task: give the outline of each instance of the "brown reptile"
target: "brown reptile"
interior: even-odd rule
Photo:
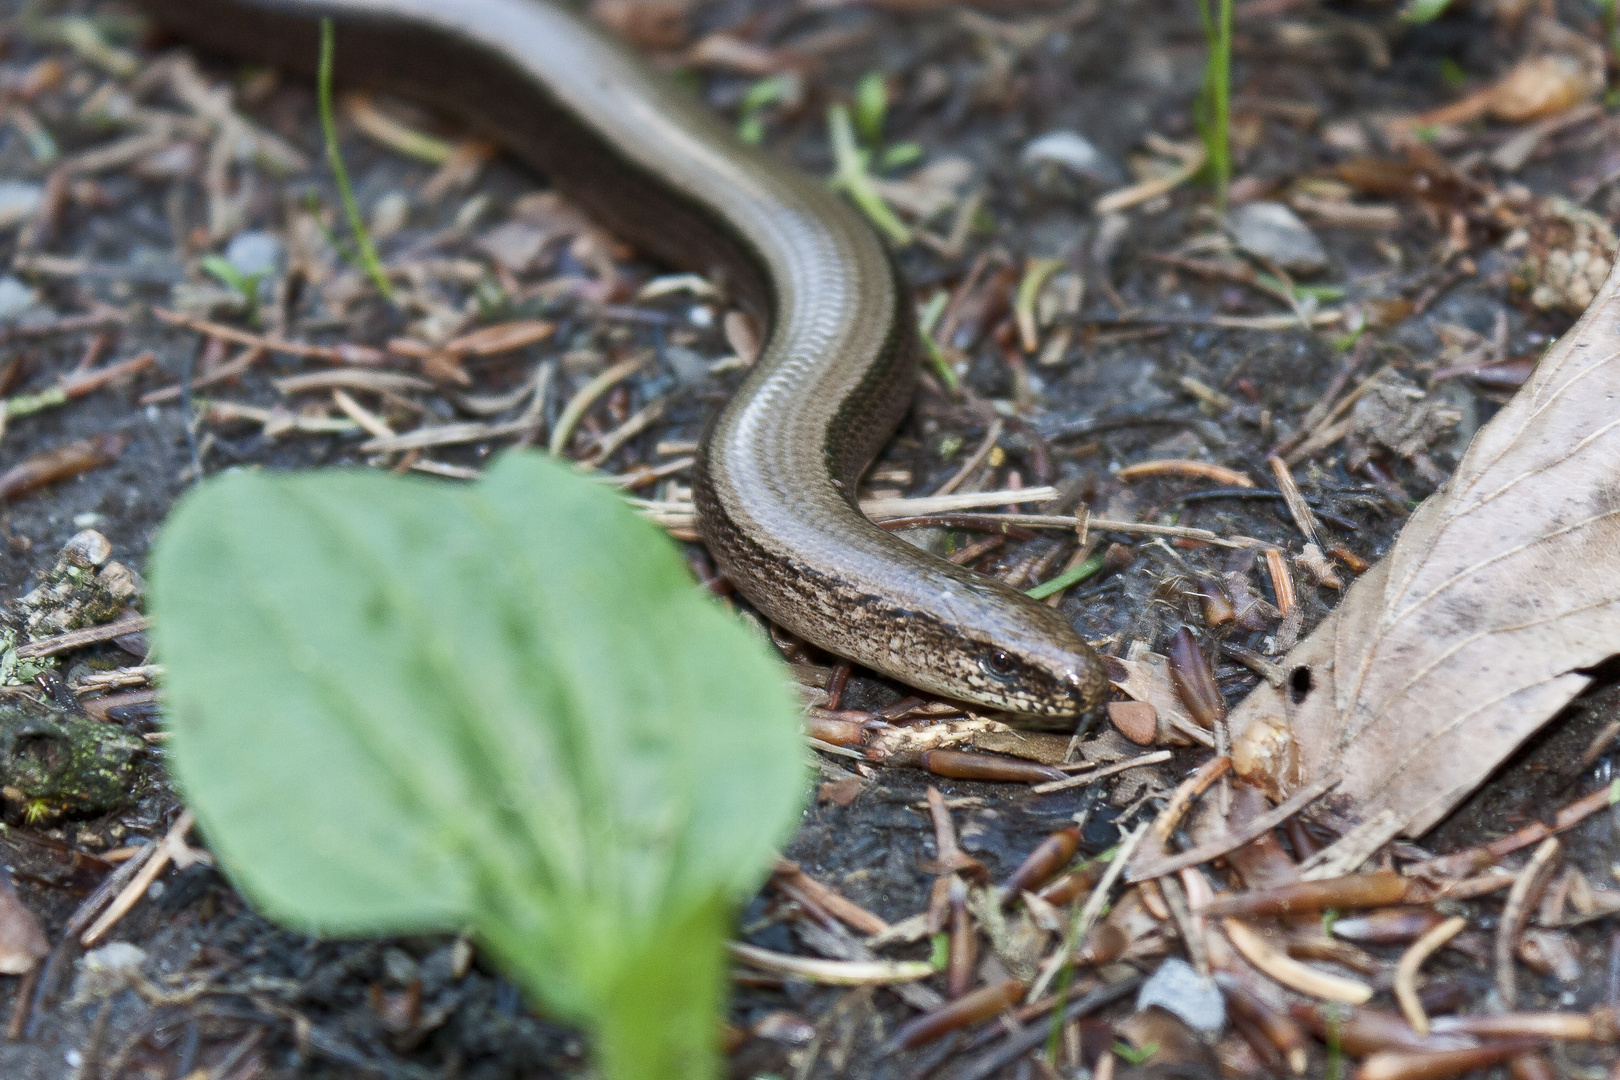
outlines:
[[[661,260],[713,276],[769,331],[761,356],[702,442],[694,486],[700,532],[724,574],[768,618],[812,643],[919,689],[1016,715],[1037,726],[1063,727],[1102,701],[1107,685],[1097,657],[1061,615],[1003,584],[934,557],[872,525],[856,507],[855,483],[909,408],[918,365],[915,316],[891,257],[866,223],[821,183],[740,142],[700,104],[559,3],[540,0],[142,0],[165,26],[210,50],[307,71],[317,58],[319,18],[334,19],[341,77],[427,101],[481,128],[605,225]]]

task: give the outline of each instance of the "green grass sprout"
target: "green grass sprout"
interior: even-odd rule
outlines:
[[[1449,7],[1451,0],[1410,0],[1400,14],[1404,21],[1415,24],[1424,24],[1435,20]]]
[[[1233,24],[1233,0],[1199,0],[1199,11],[1208,46],[1203,85],[1196,109],[1198,126],[1207,151],[1209,172],[1214,186],[1217,210],[1225,213],[1231,178],[1230,125],[1231,69]]]
[[[936,291],[925,306],[919,316],[919,335],[928,361],[948,391],[955,395],[960,389],[960,380],[934,337],[934,332],[948,304],[949,294],[942,289]]]
[[[769,107],[795,99],[799,93],[799,77],[793,73],[780,73],[759,80],[753,83],[744,94],[739,109],[738,135],[741,140],[752,145],[758,145],[763,139],[765,130],[764,111]]]
[[[332,88],[335,46],[335,34],[331,18],[323,18],[321,22],[320,47],[318,74],[318,108],[327,159],[335,179],[363,269],[386,300],[393,302],[394,294],[361,215],[340,150],[334,113]]]
[[[827,121],[835,168],[832,184],[847,194],[875,226],[895,245],[904,246],[911,242],[911,232],[878,193],[869,172],[867,155],[857,144],[849,110],[839,102],[828,107]]]
[[[1327,1054],[1325,1080],[1341,1080],[1343,1072],[1343,1053],[1341,1043],[1341,1028],[1342,1022],[1341,1005],[1337,1002],[1329,1002],[1324,1005],[1326,1021],[1326,1040]]]
[[[1159,1048],[1157,1043],[1148,1043],[1139,1048],[1129,1046],[1116,1040],[1111,1051],[1131,1065],[1139,1065],[1144,1063],[1158,1052]]]
[[[215,253],[202,257],[200,264],[203,270],[240,295],[247,306],[250,320],[257,314],[259,286],[263,274],[244,274],[226,258]]]
[[[873,70],[866,73],[860,80],[856,87],[854,121],[856,130],[864,142],[873,147],[881,145],[888,106],[888,92],[886,80],[881,72]]]
[[[902,142],[891,145],[884,149],[879,159],[879,165],[885,171],[903,167],[912,164],[922,158],[924,151],[920,144],[913,142]]]
[[[1104,564],[1104,555],[1098,552],[1061,575],[1033,588],[1026,590],[1026,595],[1036,600],[1043,600],[1055,594],[1060,593],[1098,573]]]

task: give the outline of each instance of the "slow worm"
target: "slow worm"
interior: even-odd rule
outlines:
[[[769,331],[762,354],[703,440],[695,486],[700,531],[723,572],[768,618],[818,646],[920,689],[1023,717],[1033,725],[1061,727],[1102,701],[1107,682],[1096,657],[1060,613],[1000,583],[937,558],[871,525],[854,505],[856,482],[908,409],[918,366],[914,312],[890,256],[866,223],[821,183],[744,144],[696,101],[562,5],[546,0],[143,0],[164,25],[200,45],[234,56],[309,71],[317,58],[319,18],[335,20],[339,77],[427,101],[484,130],[603,224],[660,260],[712,276]]]

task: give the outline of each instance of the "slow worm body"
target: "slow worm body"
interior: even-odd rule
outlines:
[[[768,617],[814,644],[921,689],[1059,726],[1100,702],[1107,684],[1092,652],[1059,613],[997,582],[934,557],[871,525],[854,504],[855,484],[909,407],[917,363],[914,314],[891,260],[872,230],[821,183],[738,141],[715,117],[566,8],[543,0],[143,0],[162,23],[205,47],[242,57],[308,71],[317,55],[318,19],[335,20],[339,77],[426,100],[483,129],[604,224],[659,259],[718,277],[740,305],[770,330],[761,356],[703,441],[695,486],[701,533],[724,573]]]

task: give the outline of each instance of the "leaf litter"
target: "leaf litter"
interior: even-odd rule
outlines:
[[[1248,1028],[1234,1018],[1236,1029],[1217,1045],[1228,1073],[1253,1071],[1242,1064],[1272,1061],[1279,1071],[1303,1057],[1306,1037],[1298,1025],[1289,1033],[1287,1004],[1268,978],[1305,976],[1304,986],[1321,985],[1285,962],[1348,971],[1384,987],[1392,958],[1348,949],[1348,935],[1317,935],[1253,913],[1242,916],[1235,932],[1215,917],[1209,902],[1216,896],[1243,896],[1246,890],[1281,886],[1311,872],[1293,860],[1307,858],[1324,838],[1281,810],[1251,815],[1236,829],[1254,842],[1226,853],[1225,862],[1199,866],[1110,895],[1099,881],[1112,861],[1085,860],[1110,842],[1110,817],[1122,823],[1154,815],[1154,835],[1165,847],[1176,841],[1177,821],[1169,820],[1210,791],[1206,803],[1227,795],[1224,758],[1207,759],[1218,771],[1193,774],[1210,780],[1176,807],[1185,788],[1165,800],[1179,770],[1182,773],[1204,755],[1197,749],[1180,755],[1176,770],[1153,766],[1167,751],[1149,753],[1118,743],[1118,752],[1102,753],[1110,739],[1037,738],[999,729],[993,720],[962,716],[942,703],[873,699],[871,679],[850,678],[851,694],[824,693],[843,683],[820,659],[796,654],[793,642],[777,641],[789,657],[798,656],[805,699],[827,707],[807,717],[807,734],[821,730],[840,739],[812,742],[830,797],[861,802],[843,817],[831,812],[814,819],[789,853],[804,862],[807,873],[777,876],[742,928],[761,963],[801,960],[806,952],[823,956],[817,971],[834,978],[850,973],[837,964],[871,964],[879,947],[908,964],[928,955],[928,931],[949,939],[936,942],[940,966],[954,971],[953,986],[975,976],[988,992],[965,1013],[927,1012],[940,1043],[922,1050],[937,1055],[941,1050],[969,1060],[952,1064],[948,1076],[986,1075],[1045,1043],[1052,1034],[1046,1018],[1061,1011],[1059,1053],[1051,1059],[1062,1070],[1099,1067],[1113,1058],[1098,1051],[1119,1046],[1118,1058],[1154,1065],[1146,1059],[1182,1044],[1173,1027],[1161,1022],[1122,1024],[1086,1015],[1117,997],[1131,997],[1125,963],[1149,971],[1183,946],[1193,962],[1216,973],[1229,1003],[1245,992],[1261,1000]],[[1199,400],[1167,406],[1161,397],[1139,414],[1152,422],[1202,411],[1201,432],[1239,433],[1239,446],[1201,443],[1190,435],[1154,440],[1100,434],[1089,411],[1073,428],[1046,427],[1075,389],[1089,393],[1122,373],[1118,346],[1170,331],[1168,323],[1143,327],[1111,321],[1101,297],[1122,309],[1145,301],[1151,325],[1156,300],[1209,301],[1210,293],[1171,278],[1159,284],[1159,296],[1134,277],[1135,263],[1125,254],[1149,237],[1185,240],[1188,220],[1177,217],[1201,196],[1196,185],[1185,182],[1168,194],[1148,199],[1136,211],[1099,220],[1095,236],[1076,235],[1074,257],[1052,278],[1073,283],[1075,311],[1046,301],[1062,290],[1044,288],[1034,304],[1009,302],[1023,267],[1024,281],[1035,281],[1030,269],[1051,261],[1039,244],[1028,245],[999,231],[988,237],[981,226],[982,207],[999,207],[1001,191],[994,177],[968,182],[958,191],[956,209],[932,209],[915,193],[903,200],[902,187],[919,186],[928,165],[912,175],[871,176],[878,193],[913,228],[921,246],[932,249],[944,263],[936,269],[929,262],[918,279],[935,291],[941,351],[949,368],[973,392],[1027,411],[1042,431],[1056,431],[1049,441],[1028,441],[1023,423],[1008,415],[1004,438],[984,437],[985,417],[973,414],[972,405],[942,404],[926,395],[919,401],[918,454],[902,439],[902,450],[874,471],[870,494],[881,501],[898,500],[897,514],[924,515],[923,506],[898,497],[919,491],[937,491],[938,480],[959,473],[957,493],[986,500],[976,505],[1006,507],[1016,497],[1008,489],[1021,487],[1025,510],[1038,510],[1041,518],[987,513],[965,526],[967,515],[910,526],[949,532],[960,527],[1046,530],[1040,535],[1002,531],[986,538],[997,543],[957,549],[964,561],[1022,584],[1053,580],[1072,547],[1071,565],[1081,564],[1088,538],[1085,517],[1037,504],[1061,496],[1054,486],[1074,482],[1101,451],[1108,456],[1107,479],[1082,484],[1082,501],[1100,511],[1089,520],[1092,537],[1108,534],[1104,542],[1138,563],[1126,581],[1115,565],[1055,599],[1076,619],[1083,598],[1090,635],[1137,661],[1140,673],[1153,675],[1143,688],[1154,741],[1171,713],[1187,713],[1166,663],[1153,655],[1181,626],[1199,626],[1199,607],[1207,650],[1220,692],[1234,698],[1252,677],[1232,660],[1286,687],[1289,668],[1267,659],[1284,651],[1308,622],[1320,618],[1337,597],[1317,591],[1334,563],[1305,564],[1291,549],[1297,547],[1282,514],[1280,531],[1263,514],[1212,512],[1218,504],[1164,503],[1164,492],[1179,490],[1167,476],[1119,488],[1127,481],[1114,462],[1194,462],[1214,456],[1236,473],[1250,472],[1268,482],[1249,455],[1255,426],[1269,438],[1276,419],[1277,435],[1288,438],[1297,403],[1286,399],[1288,389],[1309,388],[1315,393],[1311,366],[1285,350],[1305,344],[1279,337],[1244,338],[1242,348],[1221,345],[1207,352],[1208,340],[1180,334],[1170,340],[1190,352],[1185,373],[1176,365],[1174,348],[1148,361],[1160,366],[1159,376],[1170,377]],[[188,345],[194,332],[204,343],[199,376],[190,386],[236,385],[254,401],[199,400],[197,460],[212,470],[237,461],[246,439],[263,437],[247,460],[263,461],[262,442],[280,442],[284,460],[324,460],[331,450],[346,461],[474,479],[483,471],[483,455],[499,441],[540,442],[560,426],[561,411],[601,371],[631,357],[635,350],[657,347],[659,359],[612,387],[602,386],[595,401],[579,396],[579,428],[566,452],[587,465],[619,472],[621,484],[659,484],[646,509],[664,509],[666,525],[681,536],[678,520],[689,508],[683,477],[699,425],[689,403],[667,391],[666,367],[689,389],[697,386],[705,399],[724,389],[714,377],[747,365],[754,348],[742,348],[731,333],[734,313],[711,288],[684,301],[672,294],[650,306],[656,288],[675,285],[676,276],[636,289],[647,267],[624,266],[630,255],[546,192],[513,200],[506,224],[480,223],[486,193],[474,194],[453,219],[460,238],[447,231],[443,258],[422,259],[409,227],[401,234],[375,227],[401,274],[401,288],[407,288],[424,317],[373,336],[356,317],[371,310],[362,281],[328,250],[309,206],[287,209],[286,249],[308,287],[301,303],[264,309],[265,320],[250,331],[238,326],[240,298],[212,285],[189,285],[183,335]],[[1378,504],[1378,514],[1409,502],[1401,486],[1432,487],[1451,465],[1440,444],[1450,418],[1433,413],[1434,423],[1422,422],[1425,405],[1442,410],[1456,400],[1422,392],[1428,346],[1408,334],[1431,307],[1452,323],[1479,323],[1446,310],[1446,293],[1462,283],[1476,300],[1483,284],[1488,295],[1507,291],[1489,259],[1520,252],[1522,263],[1510,286],[1543,310],[1579,311],[1599,284],[1613,254],[1613,238],[1591,224],[1616,207],[1604,164],[1573,186],[1585,191],[1578,201],[1608,195],[1572,218],[1524,188],[1490,179],[1492,173],[1456,154],[1458,147],[1491,146],[1501,130],[1454,128],[1439,132],[1435,146],[1382,147],[1391,154],[1406,154],[1405,162],[1384,163],[1370,178],[1352,171],[1340,181],[1299,174],[1283,191],[1265,177],[1313,167],[1277,162],[1272,154],[1249,160],[1239,183],[1248,183],[1249,198],[1280,198],[1320,228],[1370,229],[1392,268],[1388,277],[1374,259],[1369,295],[1356,295],[1330,311],[1312,308],[1316,298],[1291,286],[1255,291],[1250,285],[1214,296],[1215,315],[1204,326],[1297,327],[1305,313],[1353,336],[1366,329],[1362,342],[1376,349],[1356,350],[1357,357],[1378,362],[1346,366],[1302,425],[1301,436],[1320,425],[1308,442],[1296,444],[1287,464],[1306,467],[1300,482],[1318,510],[1342,514],[1347,504],[1347,480],[1366,489],[1370,484],[1386,494],[1357,504],[1356,521],[1335,526],[1349,547],[1334,545],[1326,536],[1321,548],[1354,574],[1367,569],[1360,557],[1377,551],[1389,526],[1367,509]],[[927,780],[916,772],[889,767],[931,760],[967,749],[1023,757],[1068,775],[1022,790],[940,781],[946,811],[959,819],[960,847],[994,867],[1030,848],[1030,834],[1078,828],[1085,834],[1077,866],[1048,868],[1058,876],[1048,883],[1019,881],[1021,896],[1003,896],[1004,905],[973,880],[951,880],[962,875],[939,875],[933,901],[918,904],[907,846],[913,821],[884,833],[883,864],[863,863],[889,811],[927,818],[921,795]],[[742,1045],[738,1067],[764,1044],[793,1047],[785,1064],[776,1060],[758,1071],[801,1075],[912,1069],[906,1059],[894,1063],[862,1057],[868,1045],[879,1045],[880,1029],[898,1006],[888,991],[808,991],[798,976],[750,965],[732,976],[740,991],[727,1046]],[[455,980],[413,991],[409,975],[414,961],[400,958],[396,947],[375,978],[364,959],[368,944],[329,951],[333,966],[353,964],[348,982],[377,978],[363,989],[385,1030],[401,1039],[388,1048],[368,1042],[364,1055],[336,1059],[345,1066],[401,1069],[405,1076],[421,1056],[458,1039],[479,1047],[466,1062],[469,1076],[478,1069],[488,1041],[475,1026],[488,1006],[457,1004],[458,997],[481,993],[478,973],[467,975],[465,941],[445,945],[421,959],[420,971],[433,971],[444,954],[462,955]],[[1446,858],[1415,862],[1405,880],[1444,881],[1434,889],[1450,898],[1503,891],[1524,876],[1498,863],[1608,805],[1606,789],[1573,801],[1546,825],[1536,822],[1508,836]],[[160,155],[170,166],[187,164],[168,151],[202,143],[171,145],[170,129],[191,140],[241,144],[260,137],[255,120],[213,107],[179,115],[162,132],[138,121],[154,116],[152,102],[125,125],[134,138],[153,136],[141,145],[128,142],[122,154],[142,153],[134,171],[155,180]],[[957,19],[984,57],[982,98],[1015,102],[1023,76],[1019,54],[1047,35],[1050,19],[961,16]],[[1018,975],[1031,957],[1062,956],[1051,951],[1076,908],[1108,910],[1072,951],[1072,979],[1065,1009],[1054,996],[1012,1005]],[[1509,946],[1542,934],[1562,935],[1567,947],[1570,921],[1613,911],[1618,892],[1591,883],[1549,886],[1524,935],[1497,933]],[[1489,151],[1490,167],[1512,173],[1559,139],[1588,138],[1580,123],[1602,133],[1582,106],[1512,132],[1512,139]],[[212,239],[223,239],[244,224],[263,225],[262,217],[246,198],[253,171],[243,167],[242,184],[219,183],[211,173],[204,188]],[[1301,60],[1319,44],[1326,25],[1315,18],[1310,5],[1277,5],[1300,10],[1271,29],[1255,6],[1248,31]],[[83,667],[66,671],[73,693],[86,695],[86,707],[114,719],[124,707],[118,696],[96,697],[99,688],[147,685],[150,664],[87,675]],[[1255,79],[1239,109],[1253,109],[1247,122],[1234,117],[1234,135],[1246,122],[1259,138],[1261,116],[1298,116],[1287,80]],[[1561,322],[1512,312],[1513,329],[1502,328],[1491,355],[1527,366],[1540,348],[1527,331],[1558,330]],[[1493,943],[1475,929],[1453,940],[1451,960],[1436,957],[1422,990],[1430,1003],[1463,966],[1456,956],[1483,956],[1489,962]],[[837,921],[839,889],[894,920],[885,935],[864,941],[829,923]],[[949,89],[959,72],[925,65],[910,72],[896,71],[889,82],[925,115],[930,95]],[[103,1075],[118,1075],[127,1061],[130,1076],[144,1067],[172,1074],[169,1031],[102,1064]],[[102,264],[62,256],[23,253],[13,267],[19,273],[93,280]],[[774,142],[796,124],[820,126],[816,110],[806,112],[788,95],[754,109]],[[137,97],[165,84],[181,103],[202,103],[196,70],[188,65],[160,68]],[[746,29],[721,32],[757,51],[778,71],[789,50],[809,49],[810,41],[838,42],[837,33],[779,48],[776,39]],[[256,1069],[255,1061],[281,1061],[291,1036],[276,1035],[254,1050],[250,1044],[274,1028],[255,1026],[240,1043],[251,1050],[238,1074]],[[284,377],[279,383],[294,403],[261,393],[265,388],[255,377],[263,367],[278,365],[278,375],[305,364],[347,364],[333,370]],[[331,1053],[333,1033],[354,1030],[355,1010],[336,1010],[336,1022],[316,1021],[312,1043],[316,1057]],[[1330,254],[1348,271],[1347,285],[1370,269],[1341,236],[1323,232]],[[1190,135],[1187,130],[1155,132],[1141,143],[1172,169],[1180,159],[1171,151]],[[417,218],[430,215],[444,185],[465,185],[446,170],[409,201]],[[131,909],[121,933],[138,934],[170,910],[156,897]],[[1271,968],[1258,973],[1233,955],[1233,942],[1253,927],[1268,944],[1253,952]],[[1384,1023],[1392,1015],[1375,1010],[1332,1015],[1333,1028],[1313,1028],[1318,1039],[1365,1022]],[[1006,765],[1007,759],[979,753],[976,763],[1005,778],[1041,779],[1051,773]],[[939,995],[925,984],[904,984],[891,992],[914,1009],[934,1009]],[[1558,1014],[1569,1038],[1609,1038],[1585,1013]],[[85,832],[14,830],[21,844],[38,838],[98,846]],[[119,180],[115,158],[74,159],[84,175]],[[1086,124],[1086,133],[1110,149],[1135,145],[1140,131],[1127,138]],[[127,471],[145,447],[138,442],[122,462],[76,483],[99,482],[101,475]],[[1016,350],[1000,351],[1014,328],[1027,349],[1032,327],[1037,349],[1021,360]],[[1091,781],[1113,770],[1126,768],[1104,803]],[[600,304],[620,326],[582,335]],[[1046,198],[1062,186],[1052,177],[1029,177],[1031,188]],[[37,380],[39,372],[15,363],[0,372],[0,386],[16,375]],[[426,441],[418,448],[361,442],[388,436]],[[1345,883],[1323,882],[1340,907],[1351,907]],[[1528,1022],[1510,1014],[1492,1037],[1524,1030]],[[1527,911],[1541,883],[1526,879],[1518,910]],[[94,191],[82,184],[67,194],[88,210]],[[1349,203],[1351,193],[1370,194],[1391,200],[1376,206]],[[1382,848],[1403,861],[1423,853],[1397,843]],[[71,218],[50,227],[70,245],[75,234]],[[181,397],[181,385],[150,391],[164,402]],[[245,109],[258,113],[253,85],[241,87]],[[818,95],[824,90],[819,72],[806,68],[802,81],[813,84]],[[205,1056],[209,1044],[224,1037],[203,1020]],[[420,450],[444,446],[444,461],[420,458]],[[224,343],[234,339],[245,351],[226,362]],[[1092,609],[1119,611],[1112,624],[1088,614]],[[251,931],[255,948],[271,939],[263,925]],[[1041,87],[1052,73],[1041,58],[1034,69]],[[38,422],[17,420],[19,437],[30,437]],[[1242,262],[1236,283],[1253,280],[1258,272]],[[1199,249],[1193,245],[1181,265],[1192,273]],[[1082,189],[1076,206],[1089,206],[1098,191]],[[1272,1052],[1265,1039],[1252,1039],[1256,1023],[1271,1033]],[[52,233],[30,227],[28,248]],[[1089,18],[1085,3],[1058,19]],[[1352,824],[1342,815],[1321,815],[1335,828]],[[41,895],[36,881],[21,886],[31,901]],[[693,569],[701,579],[712,576],[693,553]],[[1493,305],[1499,318],[1512,311],[1499,295]],[[1377,909],[1367,916],[1387,922],[1395,909]],[[97,1064],[93,1041],[82,1045],[90,1066]],[[578,1067],[578,1050],[565,1051],[566,1068]],[[1341,458],[1327,452],[1341,439],[1349,451]],[[488,150],[466,157],[475,173]],[[511,303],[484,310],[487,294]],[[1314,778],[1317,787],[1338,777],[1330,770]],[[1269,580],[1276,607],[1260,598]],[[45,200],[61,216],[61,193]],[[1070,790],[1067,795],[1033,797],[1043,790]],[[1011,391],[995,386],[1003,373],[1012,381]],[[961,433],[964,452],[945,447]],[[1533,966],[1531,955],[1519,947],[1517,959]],[[979,1023],[977,1028],[949,1034],[954,1026]],[[1334,74],[1325,68],[1310,75],[1325,81]],[[86,652],[63,657],[82,666]],[[1355,1052],[1372,1053],[1382,1047],[1367,1043]],[[1512,148],[1517,165],[1500,164]],[[961,69],[971,75],[982,67],[978,61]],[[162,824],[141,827],[163,837]],[[170,307],[179,307],[181,290],[170,296]],[[1317,789],[1309,786],[1292,793],[1296,799]],[[496,356],[494,350],[512,344],[512,353]],[[1570,865],[1560,871],[1559,882],[1569,881]],[[1516,337],[1522,344],[1510,354],[1507,343]],[[378,222],[392,193],[378,204]],[[727,332],[723,344],[715,331],[723,323]],[[650,407],[662,410],[647,427]],[[330,404],[313,391],[333,392]],[[419,365],[421,377],[400,370]],[[1436,1051],[1433,1042],[1409,1049]],[[1231,357],[1254,352],[1232,367]],[[1368,371],[1400,372],[1365,378]],[[544,326],[554,326],[556,336],[547,339]],[[1283,834],[1292,856],[1277,844]],[[69,315],[52,332],[65,332]],[[1258,541],[1235,534],[1255,531]],[[1269,863],[1254,858],[1264,848]],[[1410,931],[1396,945],[1416,939]],[[912,805],[897,805],[910,792]],[[977,990],[951,1004],[972,1000]],[[1257,826],[1282,820],[1276,829]]]
[[[1589,671],[1616,653],[1620,638],[1620,335],[1620,272],[1612,272],[1601,294],[1578,324],[1543,358],[1524,387],[1477,435],[1449,481],[1413,514],[1392,551],[1351,587],[1341,605],[1285,659],[1286,686],[1259,686],[1232,714],[1235,770],[1280,797],[1333,769],[1343,776],[1335,798],[1354,821],[1388,812],[1382,831],[1419,836],[1444,817],[1524,741],[1593,682]]]

